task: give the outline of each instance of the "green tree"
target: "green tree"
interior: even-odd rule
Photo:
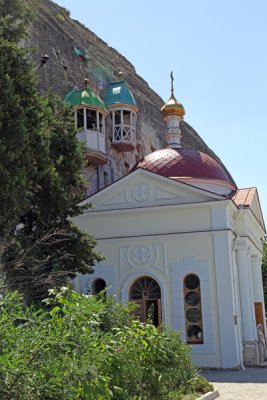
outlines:
[[[47,124],[47,116],[44,111],[44,101],[40,96],[36,88],[36,80],[32,71],[32,67],[28,61],[28,52],[18,46],[17,41],[23,37],[28,19],[27,6],[24,2],[17,0],[0,0],[0,85],[1,89],[0,106],[0,179],[1,183],[0,200],[0,238],[2,239],[16,226],[18,215],[26,211],[35,185],[39,167],[38,162],[43,156],[46,151],[47,142],[45,128]],[[22,18],[19,17],[19,11],[22,11]]]
[[[58,288],[65,284],[68,278],[74,278],[77,272],[84,273],[90,273],[95,262],[102,260],[94,249],[96,243],[93,237],[81,231],[71,222],[70,218],[79,214],[85,209],[77,205],[82,199],[84,195],[85,183],[81,173],[84,160],[81,144],[77,141],[71,109],[55,95],[49,92],[48,102],[49,126],[46,127],[49,132],[49,144],[46,158],[42,160],[42,171],[34,194],[31,200],[31,206],[21,218],[21,227],[17,231],[3,255],[5,278],[9,288],[20,290],[27,301],[39,301],[47,296],[47,290],[54,287]]]
[[[1,214],[0,219],[0,237],[2,241],[1,256],[1,264],[7,285],[11,288],[20,290],[27,301],[38,301],[47,296],[47,290],[52,287],[59,287],[66,282],[68,278],[73,278],[77,272],[90,273],[95,262],[101,259],[94,249],[96,243],[93,237],[82,232],[69,219],[83,211],[77,204],[83,198],[85,183],[81,175],[83,163],[83,149],[77,140],[71,110],[61,99],[51,93],[43,97],[37,90],[37,82],[29,56],[29,51],[20,48],[18,41],[26,36],[25,30],[30,17],[26,3],[21,0],[0,0],[0,85],[1,89],[0,110],[0,174],[1,180],[0,203]]]

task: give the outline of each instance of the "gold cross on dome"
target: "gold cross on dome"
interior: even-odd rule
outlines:
[[[173,75],[173,71],[172,70],[170,74],[171,80],[171,93],[172,97],[174,93],[174,88],[173,83],[174,79]]]

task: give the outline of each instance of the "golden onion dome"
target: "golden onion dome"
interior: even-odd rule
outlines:
[[[185,110],[183,106],[180,102],[178,102],[174,96],[171,96],[170,98],[164,106],[160,110],[163,115],[163,116],[170,115],[178,115],[182,117],[184,117],[185,113]]]
[[[161,113],[163,116],[164,117],[168,115],[177,115],[183,118],[185,114],[185,110],[182,104],[178,101],[177,100],[174,95],[173,80],[174,80],[172,71],[171,73],[171,96],[167,102],[161,109]]]

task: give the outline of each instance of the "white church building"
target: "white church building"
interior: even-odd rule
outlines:
[[[192,346],[192,359],[196,365],[204,367],[229,368],[241,368],[245,365],[258,365],[259,354],[256,325],[261,322],[266,330],[261,270],[262,248],[261,239],[266,231],[256,188],[238,189],[223,168],[215,159],[197,150],[181,148],[181,133],[179,125],[185,114],[183,106],[175,98],[172,85],[171,97],[160,111],[167,126],[165,134],[166,148],[151,153],[138,162],[127,175],[89,197],[81,204],[92,203],[93,207],[73,220],[82,229],[96,237],[98,244],[97,249],[106,259],[96,265],[94,275],[78,275],[75,282],[76,290],[85,293],[91,288],[93,295],[105,288],[108,295],[114,296],[118,302],[126,303],[132,300],[138,304],[137,315],[144,322],[152,305],[155,325],[163,324],[181,332],[182,339]]]

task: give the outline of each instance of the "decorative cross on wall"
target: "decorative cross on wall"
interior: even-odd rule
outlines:
[[[140,265],[146,263],[150,258],[151,254],[150,250],[143,246],[139,246],[133,250],[133,259],[136,263]]]
[[[147,184],[141,183],[137,185],[136,185],[133,190],[133,194],[134,198],[138,201],[146,201],[150,194],[150,189]]]

